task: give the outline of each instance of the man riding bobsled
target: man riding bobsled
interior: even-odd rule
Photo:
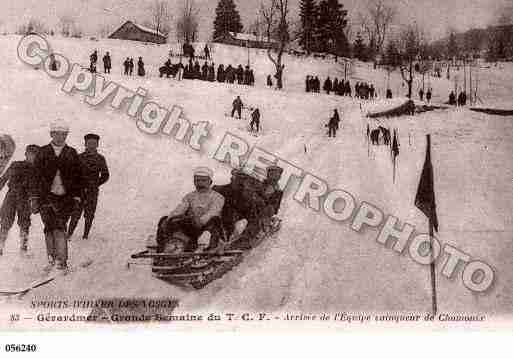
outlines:
[[[194,183],[197,190],[186,195],[176,209],[159,221],[157,235],[158,253],[163,252],[177,254],[184,252],[220,251],[243,236],[248,243],[244,243],[241,247],[251,247],[251,243],[260,232],[269,232],[280,223],[277,215],[280,206],[283,192],[278,185],[283,169],[277,166],[270,166],[267,170],[266,179],[262,182],[238,169],[232,170],[232,176],[229,184],[211,187],[213,174],[210,169],[203,167],[197,168],[194,172]]]

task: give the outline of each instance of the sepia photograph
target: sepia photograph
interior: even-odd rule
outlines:
[[[27,331],[60,332],[140,329],[193,332],[298,331],[436,330],[513,329],[513,0],[3,0],[0,18],[0,335]],[[39,351],[36,345],[26,341],[0,342],[2,353]]]

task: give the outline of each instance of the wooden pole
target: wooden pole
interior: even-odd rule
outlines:
[[[472,104],[472,94],[473,90],[472,85],[472,62],[470,62],[469,65],[469,83],[470,81],[469,88],[469,93],[470,91],[469,98],[470,104]]]
[[[430,274],[432,294],[432,314],[435,315],[437,314],[437,301],[436,280],[436,275],[434,259],[433,246],[433,240],[434,236],[433,231],[433,227],[434,227],[431,219],[429,219],[429,225],[430,247],[431,253]]]
[[[464,79],[463,84],[463,92],[467,93],[466,92],[466,62],[467,61],[463,60]]]

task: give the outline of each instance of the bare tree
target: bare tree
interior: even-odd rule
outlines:
[[[287,16],[289,11],[288,4],[288,0],[271,0],[267,3],[263,2],[261,3],[260,12],[265,25],[265,30],[268,41],[272,39],[276,41],[276,46],[270,46],[267,50],[268,57],[275,67],[275,76],[277,83],[277,89],[283,89],[283,71],[285,66],[282,62],[286,46],[291,40],[288,28]]]
[[[155,0],[150,9],[151,13],[151,27],[158,33],[165,33],[168,29],[169,31],[170,13],[169,6],[167,1],[161,0]]]
[[[416,24],[406,26],[399,36],[400,55],[401,53],[400,70],[401,76],[408,86],[408,98],[412,99],[412,90],[415,73],[415,65],[420,59],[421,49],[424,42],[424,34]]]
[[[198,16],[199,10],[196,8],[193,0],[185,0],[182,10],[178,18],[176,23],[177,37],[178,40],[187,43],[196,41],[198,30]]]
[[[49,32],[48,27],[43,23],[39,20],[35,18],[30,18],[27,24],[23,24],[19,26],[18,27],[16,31],[17,34],[24,35],[29,33],[48,34]]]
[[[369,45],[373,47],[372,50],[373,54],[382,53],[384,44],[396,13],[395,8],[388,4],[387,5],[385,0],[369,0],[364,14],[360,13],[359,18],[360,24],[364,33],[366,34]]]
[[[265,24],[260,17],[257,17],[250,25],[248,28],[249,33],[255,35],[259,40],[265,37],[266,35],[266,28]]]

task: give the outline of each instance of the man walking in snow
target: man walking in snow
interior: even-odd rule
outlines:
[[[13,225],[16,215],[19,227],[20,245],[20,250],[26,253],[30,223],[31,225],[30,216],[31,216],[29,202],[29,185],[34,173],[34,161],[39,149],[38,145],[30,145],[26,147],[25,156],[25,161],[14,161],[0,179],[0,191],[7,182],[9,188],[4,198],[0,212],[0,257],[3,253],[3,248],[9,232]]]
[[[238,114],[238,118],[241,119],[241,113],[243,105],[242,100],[241,102],[240,96],[237,96],[235,100],[234,100],[232,104],[232,108],[231,117],[234,117],[235,112],[239,113]]]
[[[328,125],[328,129],[329,129],[328,133],[328,137],[336,137],[336,133],[339,127],[340,118],[338,113],[337,109],[334,110],[334,114],[330,119]]]
[[[252,112],[251,117],[250,125],[251,131],[252,132],[259,132],[260,128],[260,113],[258,108],[257,108]]]
[[[161,218],[158,226],[157,237],[158,251],[163,252],[168,241],[173,238],[173,234],[177,232],[182,232],[189,239],[184,248],[188,251],[193,251],[200,252],[217,247],[217,242],[221,235],[222,231],[222,226],[221,215],[225,200],[221,194],[212,190],[211,185],[212,185],[213,173],[211,169],[204,167],[199,167],[194,170],[194,183],[196,190],[187,194],[179,205],[166,217]]]
[[[110,75],[111,65],[111,60],[109,52],[107,52],[105,56],[104,54],[103,60],[104,68],[104,73],[109,73]]]
[[[66,235],[66,222],[73,209],[79,205],[82,197],[83,181],[80,159],[75,149],[67,145],[66,141],[69,131],[68,125],[62,119],[51,124],[50,129],[51,142],[41,148],[35,159],[33,180],[30,191],[30,201],[32,213],[40,213],[44,228],[44,232],[49,265],[46,269],[50,270],[56,265],[57,269],[67,273],[68,245]]]
[[[109,171],[104,157],[97,152],[100,137],[96,134],[88,134],[84,136],[85,144],[85,151],[79,156],[82,166],[82,171],[84,178],[84,184],[83,197],[81,203],[72,214],[67,234],[68,238],[72,236],[83,212],[85,221],[84,230],[82,239],[88,239],[89,233],[92,225],[96,210],[99,192],[99,187],[106,183],[109,178]]]
[[[97,51],[96,49],[90,56],[90,72],[92,73],[96,73],[96,65],[98,60],[98,56]]]

